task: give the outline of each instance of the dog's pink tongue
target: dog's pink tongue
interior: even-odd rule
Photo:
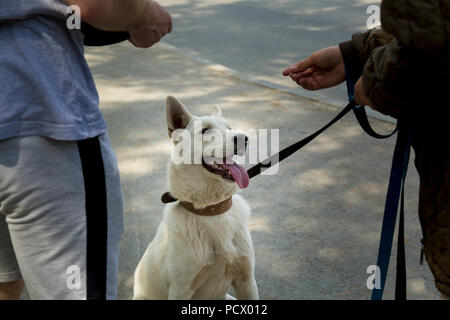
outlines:
[[[249,183],[249,177],[247,172],[245,168],[236,163],[230,164],[226,164],[225,162],[224,167],[225,167],[230,171],[231,175],[241,189],[246,188],[248,187]]]

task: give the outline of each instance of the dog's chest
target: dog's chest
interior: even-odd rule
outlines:
[[[200,263],[201,267],[193,282],[193,287],[197,287],[212,282],[217,284],[222,282],[224,286],[229,285],[229,281],[240,280],[244,281],[251,276],[251,267],[252,251],[251,240],[239,233],[232,237],[225,239],[220,236],[214,239],[210,239],[210,242],[204,248],[207,253],[204,261]]]
[[[235,257],[233,258],[221,256],[216,256],[213,263],[205,265],[198,273],[192,282],[192,289],[205,292],[212,291],[219,292],[223,291],[226,292],[233,281],[245,281],[251,277],[251,266],[250,257],[246,256]]]

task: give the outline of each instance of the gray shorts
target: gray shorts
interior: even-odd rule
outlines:
[[[109,144],[108,135],[104,133],[98,137],[80,141],[58,141],[36,136],[22,137],[0,140],[0,282],[9,282],[23,277],[29,294],[32,299],[115,299],[117,292],[119,241],[123,231],[123,200],[116,157]]]

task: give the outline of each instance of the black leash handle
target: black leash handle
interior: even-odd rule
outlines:
[[[394,134],[398,131],[398,124],[396,127],[393,132],[389,133],[391,134],[383,135],[379,134],[373,130],[369,123],[367,115],[364,106],[355,106],[353,110],[356,117],[362,129],[368,134],[372,137],[378,139],[383,139],[388,138]]]
[[[250,179],[260,174],[263,170],[271,167],[282,161],[302,148],[342,118],[348,113],[353,110],[360,126],[366,133],[375,138],[380,139],[388,138],[397,132],[397,126],[391,134],[383,135],[377,133],[372,129],[368,120],[367,115],[363,106],[358,106],[353,98],[346,107],[341,111],[328,123],[323,127],[317,131],[305,138],[285,148],[279,152],[251,167],[247,172]]]
[[[276,154],[265,160],[260,162],[251,168],[247,171],[250,179],[260,174],[263,170],[271,167],[275,165],[299,150],[318,136],[330,127],[344,116],[349,112],[356,106],[356,102],[353,99],[345,108],[328,123],[323,127],[317,131],[305,138],[285,148]]]

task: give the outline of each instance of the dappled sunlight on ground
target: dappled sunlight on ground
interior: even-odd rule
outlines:
[[[168,136],[167,139],[159,141],[153,141],[138,148],[124,148],[124,156],[129,153],[132,157],[139,156],[146,156],[149,158],[152,156],[169,156],[172,149],[172,145]]]
[[[301,189],[311,191],[316,191],[325,189],[331,186],[336,184],[336,180],[333,177],[328,170],[320,169],[315,169],[313,170],[309,170],[297,175],[296,179],[297,184]]]
[[[416,293],[421,293],[423,294],[425,290],[426,290],[425,285],[424,279],[411,279],[410,283],[411,287],[411,290]]]
[[[270,232],[271,229],[269,224],[270,224],[269,220],[267,218],[261,217],[256,217],[254,216],[250,218],[249,225],[250,230],[256,232]]]
[[[151,162],[150,158],[148,157],[144,157],[140,158],[135,158],[132,160],[122,160],[119,165],[119,168],[120,172],[126,175],[136,175],[140,176],[151,173],[155,170],[155,166]]]
[[[332,139],[328,137],[319,137],[316,144],[307,147],[309,152],[320,153],[327,153],[333,151],[339,150],[342,146],[342,144],[334,139]]]

